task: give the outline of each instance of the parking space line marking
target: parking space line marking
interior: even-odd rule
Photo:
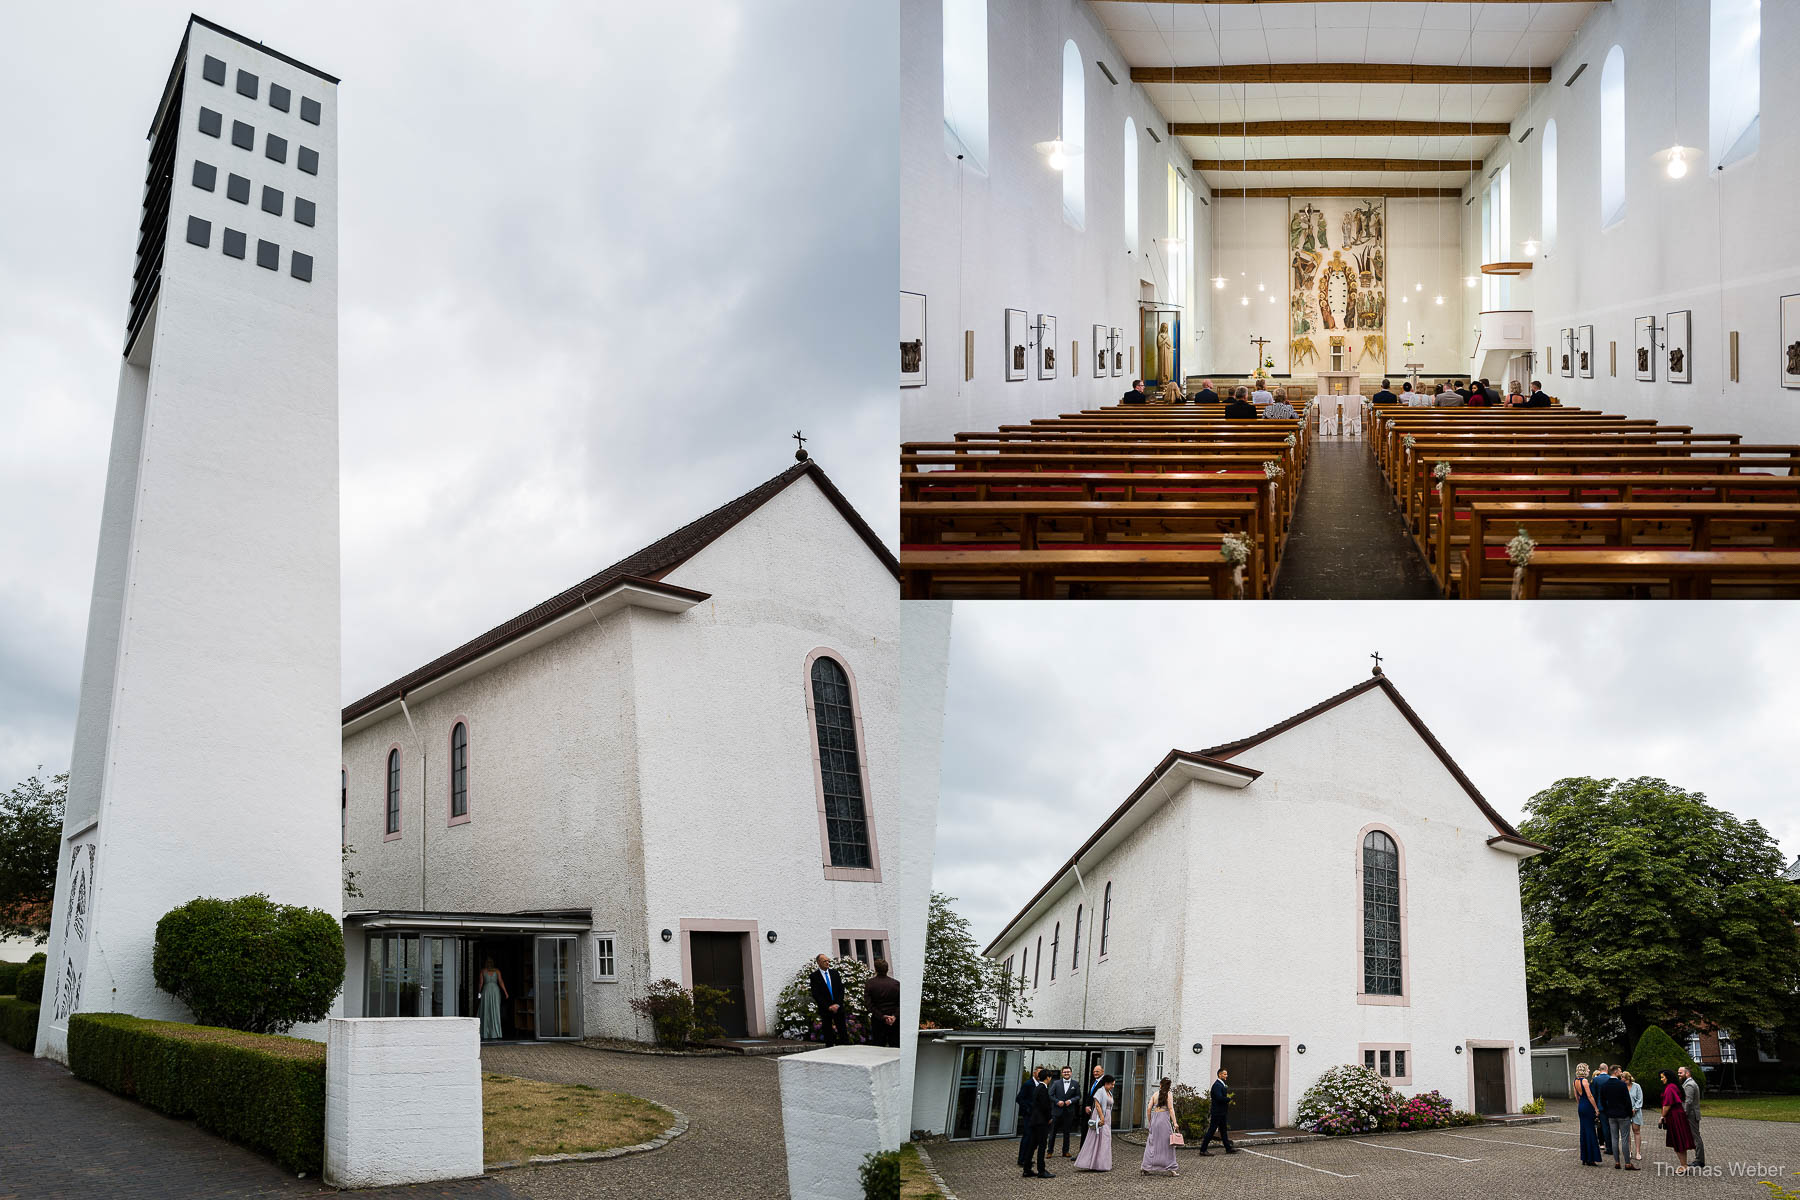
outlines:
[[[1344,1174],[1315,1167],[1276,1156],[1249,1149],[1248,1147],[1238,1147],[1243,1152],[1266,1158],[1340,1178],[1354,1178],[1359,1176],[1353,1174]]]
[[[1549,1146],[1537,1143],[1527,1143],[1498,1139],[1478,1137],[1448,1133],[1444,1135],[1463,1139],[1496,1144],[1506,1144],[1551,1150],[1553,1152],[1574,1152],[1579,1147],[1569,1147]]]
[[[1469,1163],[1478,1162],[1481,1160],[1464,1158],[1457,1156],[1432,1152],[1420,1151],[1398,1146],[1392,1146],[1367,1142],[1353,1139],[1355,1144],[1382,1149],[1450,1159],[1462,1163]]]

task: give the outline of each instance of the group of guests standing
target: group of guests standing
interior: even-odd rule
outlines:
[[[1541,381],[1531,380],[1529,393],[1522,391],[1519,381],[1512,381],[1505,396],[1484,378],[1466,381],[1452,380],[1415,389],[1410,381],[1403,382],[1401,394],[1392,392],[1390,379],[1383,379],[1381,389],[1371,399],[1376,403],[1402,403],[1410,407],[1431,407],[1490,406],[1524,408],[1551,407],[1555,398],[1543,391]]]
[[[809,992],[817,1010],[826,1046],[834,1046],[849,1042],[848,1019],[851,1007],[842,973],[833,966],[829,955],[822,953],[815,958],[815,967],[808,977]],[[862,1001],[869,1023],[868,1044],[896,1048],[900,1045],[900,983],[890,975],[890,964],[883,958],[876,958],[873,964],[874,975],[864,984]]]
[[[1117,1079],[1096,1062],[1086,1085],[1074,1081],[1072,1068],[1064,1066],[1058,1074],[1043,1066],[1027,1074],[1015,1099],[1021,1136],[1018,1160],[1024,1178],[1055,1178],[1047,1168],[1047,1158],[1056,1154],[1056,1138],[1061,1135],[1061,1158],[1074,1158],[1073,1169],[1102,1172],[1112,1169],[1112,1131]],[[1178,1175],[1176,1146],[1186,1144],[1177,1123],[1171,1078],[1163,1077],[1146,1111],[1146,1144],[1140,1169],[1146,1174]],[[1211,1139],[1218,1134],[1227,1153],[1237,1153],[1229,1138],[1229,1106],[1228,1071],[1220,1069],[1211,1087],[1211,1117],[1198,1153],[1206,1157]],[[1070,1143],[1080,1128],[1077,1152],[1071,1157]]]
[[[1627,1071],[1610,1072],[1603,1061],[1591,1075],[1587,1063],[1577,1064],[1575,1085],[1580,1143],[1580,1158],[1583,1166],[1601,1166],[1603,1153],[1612,1155],[1614,1169],[1637,1170],[1642,1159],[1642,1116],[1645,1100],[1644,1087]],[[1694,1168],[1705,1168],[1704,1147],[1700,1136],[1699,1085],[1685,1066],[1672,1070],[1662,1070],[1652,1086],[1656,1089],[1662,1113],[1658,1126],[1665,1131],[1665,1146],[1677,1153],[1677,1173],[1688,1172],[1687,1152],[1695,1153]]]

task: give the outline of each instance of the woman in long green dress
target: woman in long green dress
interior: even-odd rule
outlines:
[[[480,1037],[486,1041],[502,1038],[500,1009],[502,997],[510,997],[493,959],[489,956],[481,973],[480,998]]]

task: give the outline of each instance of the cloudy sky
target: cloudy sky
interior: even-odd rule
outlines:
[[[812,453],[878,531],[895,528],[892,459],[898,424],[891,371],[898,217],[896,5],[817,0],[498,6],[453,0],[429,8],[319,0],[212,0],[201,15],[340,77],[343,696],[361,695],[774,475],[791,463],[793,430],[805,430]],[[0,44],[11,48],[0,83],[0,396],[0,786],[68,759],[149,124],[191,8],[189,0],[83,0],[82,4],[0,4]]]
[[[1516,825],[1530,795],[1561,778],[1655,776],[1706,795],[1712,804],[1763,823],[1791,858],[1800,851],[1800,804],[1795,787],[1796,714],[1800,714],[1800,605],[1785,603],[1283,604],[1274,623],[1269,606],[1217,604],[989,604],[955,605],[934,888],[953,895],[985,945],[1171,748],[1198,749],[1255,733],[1367,678],[1377,649],[1390,679],[1493,805]]]

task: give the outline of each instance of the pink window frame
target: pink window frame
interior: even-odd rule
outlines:
[[[1355,992],[1358,1004],[1410,1007],[1410,940],[1408,924],[1408,903],[1405,850],[1402,840],[1391,827],[1378,823],[1366,824],[1357,834],[1354,845],[1355,883],[1357,904],[1355,922]],[[1364,894],[1363,844],[1368,834],[1375,831],[1384,832],[1395,844],[1398,861],[1398,895],[1400,934],[1400,959],[1401,993],[1397,996],[1371,994],[1364,991],[1366,980],[1364,954]]]
[[[755,1037],[767,1036],[767,1025],[763,1008],[763,990],[760,957],[761,936],[756,922],[741,920],[685,919],[679,921],[682,986],[687,989],[693,988],[690,933],[695,932],[745,933],[744,958],[746,1016],[749,1035]]]
[[[1377,1054],[1377,1063],[1376,1070],[1379,1075],[1379,1052],[1384,1051],[1404,1051],[1407,1057],[1407,1071],[1405,1075],[1395,1075],[1384,1077],[1389,1082],[1395,1084],[1411,1085],[1413,1081],[1412,1073],[1413,1061],[1412,1047],[1410,1043],[1363,1042],[1358,1045],[1357,1063],[1364,1066],[1363,1057],[1365,1052],[1374,1050]]]
[[[854,951],[854,940],[861,939],[871,943],[877,939],[882,941],[884,948],[882,956],[889,962],[891,975],[893,962],[891,938],[886,930],[860,929],[832,929],[830,935],[833,959],[843,957],[836,953],[837,945],[840,939],[849,938]],[[870,969],[875,955],[871,944],[870,950],[871,958]],[[850,957],[854,958],[853,951]]]
[[[882,879],[876,829],[876,812],[869,773],[867,741],[864,733],[856,675],[841,653],[826,647],[816,647],[806,656],[802,676],[818,824],[821,841],[823,874],[826,880],[877,883]],[[819,759],[818,728],[811,677],[812,665],[821,657],[830,658],[844,671],[849,684],[865,819],[867,828],[871,866],[867,868],[847,868],[832,866],[821,765]]]
[[[1504,1073],[1505,1101],[1505,1112],[1515,1114],[1518,1110],[1515,1088],[1515,1058],[1521,1057],[1516,1054],[1514,1041],[1486,1039],[1472,1039],[1465,1041],[1466,1051],[1464,1056],[1468,1061],[1466,1072],[1468,1107],[1472,1113],[1475,1109],[1475,1084],[1473,1066],[1475,1049],[1501,1049],[1505,1051],[1504,1059],[1506,1066]]]
[[[383,783],[382,791],[383,807],[381,825],[384,831],[383,842],[398,840],[402,837],[404,824],[404,756],[398,743],[393,743],[384,759],[381,778]],[[396,795],[395,813],[396,827],[393,832],[387,832],[388,793],[390,778],[389,764],[391,760],[397,768],[393,785]]]
[[[465,731],[465,760],[464,765],[466,790],[465,801],[472,792],[472,786],[468,786],[468,778],[472,773],[471,769],[469,747],[472,743],[470,724],[466,716],[459,715],[453,719],[447,736],[446,811],[448,827],[469,823],[473,805],[466,805],[464,815],[458,816],[454,815],[455,755],[454,737],[457,726],[462,726]]]
[[[1211,1069],[1207,1086],[1216,1079],[1221,1063],[1221,1053],[1224,1045],[1243,1046],[1272,1046],[1277,1050],[1274,1105],[1276,1125],[1281,1127],[1289,1124],[1288,1110],[1289,1038],[1263,1035],[1214,1035],[1211,1046]]]

